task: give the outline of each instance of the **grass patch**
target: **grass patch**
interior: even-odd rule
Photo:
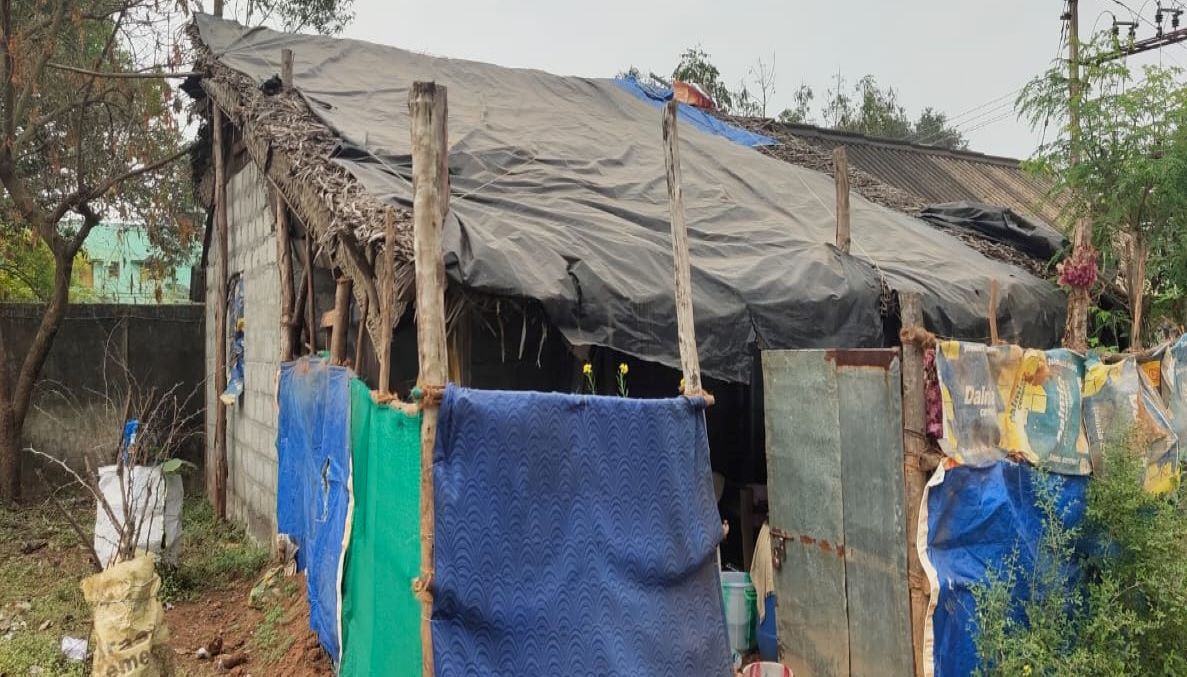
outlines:
[[[250,540],[241,526],[228,522],[220,523],[216,521],[210,503],[203,497],[186,498],[182,516],[182,554],[177,566],[162,565],[158,568],[163,580],[161,600],[170,601],[189,600],[204,592],[224,588],[232,583],[257,576],[269,559],[269,551]]]
[[[86,552],[78,546],[78,539],[53,506],[45,505],[18,509],[0,509],[0,675],[26,675],[36,667],[45,675],[86,675],[87,664],[68,661],[59,651],[62,636],[87,637],[90,631],[90,614],[79,586],[81,579],[92,573]],[[20,548],[24,542],[48,541],[47,545],[32,555],[21,554]],[[65,502],[75,515],[84,514],[91,504],[84,500]]]
[[[270,607],[266,612],[263,619],[257,627],[252,637],[253,650],[251,654],[255,660],[264,665],[272,665],[278,662],[288,651],[294,642],[293,636],[284,630],[284,608],[278,604]]]

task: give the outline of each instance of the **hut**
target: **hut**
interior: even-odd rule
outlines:
[[[199,14],[190,27],[198,73],[185,84],[205,122],[195,168],[200,192],[211,211],[205,255],[208,389],[208,488],[257,538],[268,539],[276,529],[276,374],[281,363],[301,354],[325,350],[366,379],[406,395],[416,376],[408,94],[413,81],[432,80],[448,87],[450,207],[443,229],[450,381],[485,388],[615,392],[618,364],[627,363],[632,397],[676,394],[680,376],[660,111],[664,95],[629,81],[570,77],[431,56],[358,41],[273,32]],[[1064,297],[1041,273],[1044,261],[941,218],[920,218],[925,203],[856,162],[853,195],[844,190],[849,241],[838,246],[838,186],[816,161],[831,154],[788,155],[786,130],[743,125],[682,105],[684,181],[698,347],[707,387],[717,399],[707,415],[714,470],[724,478],[723,500],[738,522],[726,557],[747,564],[757,524],[751,487],[766,480],[760,355],[761,350],[878,348],[898,345],[900,294],[917,294],[927,328],[944,337],[985,340],[989,335],[989,290],[1001,288],[995,317],[1001,337],[1029,345],[1053,345],[1062,329]],[[1049,212],[1023,197],[1014,202],[970,189],[959,196],[1039,217]],[[230,371],[230,390],[218,381]]]

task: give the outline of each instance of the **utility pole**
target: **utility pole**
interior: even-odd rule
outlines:
[[[1078,20],[1078,0],[1068,0],[1068,9],[1063,18],[1068,24],[1069,72],[1069,114],[1070,164],[1075,167],[1080,161],[1081,129],[1079,116],[1082,93],[1079,70],[1080,66]],[[1090,299],[1088,287],[1072,286],[1069,295],[1063,343],[1068,348],[1082,352],[1087,350],[1087,322]],[[1091,225],[1087,216],[1080,216],[1074,224],[1072,241],[1073,247],[1068,263],[1079,265],[1095,257],[1091,244]]]

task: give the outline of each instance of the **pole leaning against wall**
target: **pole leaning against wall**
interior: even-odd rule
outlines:
[[[662,131],[666,164],[666,173],[670,205],[673,260],[679,348],[683,378],[683,394],[690,397],[702,396],[711,404],[713,400],[703,390],[696,342],[691,287],[691,269],[686,221],[684,211],[677,122],[678,103],[673,99],[663,108]]]
[[[432,463],[441,390],[447,380],[447,351],[444,294],[446,285],[441,240],[441,230],[448,207],[449,192],[446,88],[431,82],[414,82],[410,93],[411,143],[412,150],[414,255],[416,290],[416,318],[419,365],[418,384],[421,394],[422,413],[421,434],[421,482],[420,489],[421,573],[413,586],[422,604],[421,634],[423,663],[422,675],[432,677],[434,670],[431,625],[435,519],[434,515]]]
[[[227,519],[227,506],[226,487],[228,474],[227,453],[227,406],[220,399],[227,386],[227,307],[229,264],[224,129],[224,117],[220,108],[212,103],[212,138],[214,166],[214,197],[217,258],[215,288],[218,300],[215,309],[215,396],[214,400],[215,418],[213,473],[207,486],[211,491],[216,519],[222,521]]]

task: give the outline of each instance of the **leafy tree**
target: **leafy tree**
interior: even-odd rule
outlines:
[[[794,95],[794,107],[785,109],[779,114],[778,118],[779,122],[805,124],[811,124],[812,120],[810,110],[810,106],[814,96],[814,93],[811,87],[805,84],[801,84]]]
[[[354,0],[248,0],[238,13],[246,25],[261,25],[274,23],[284,31],[295,32],[310,29],[322,34],[333,35],[340,33],[354,18],[353,8]]]
[[[735,95],[725,84],[721,77],[720,71],[710,60],[710,56],[699,45],[685,50],[681,55],[678,63],[672,73],[672,80],[682,81],[699,85],[713,100],[718,107],[727,112],[734,110],[735,100]]]
[[[105,218],[141,224],[155,250],[153,269],[162,271],[189,254],[197,229],[192,226],[195,212],[188,166],[178,161],[189,152],[178,117],[181,107],[162,75],[185,64],[188,43],[177,25],[196,4],[196,0],[0,0],[0,215],[4,252],[20,252],[19,242],[34,243],[30,256],[50,254],[50,284],[40,325],[24,355],[14,355],[12,346],[0,334],[0,499],[13,500],[20,495],[20,437],[37,380],[69,304],[74,267],[92,230]],[[269,18],[286,26],[336,30],[348,19],[351,0],[257,0],[244,7],[266,9]]]
[[[947,115],[931,107],[925,107],[915,123],[910,140],[917,143],[938,146],[951,149],[967,149],[967,142],[957,130],[949,125]]]
[[[1033,170],[1055,178],[1055,191],[1067,198],[1067,220],[1086,219],[1092,223],[1092,247],[1100,252],[1104,270],[1123,270],[1131,320],[1131,347],[1141,347],[1143,328],[1148,318],[1147,297],[1152,291],[1158,302],[1153,310],[1176,313],[1182,322],[1182,302],[1187,283],[1183,246],[1187,241],[1187,108],[1187,89],[1180,84],[1182,70],[1146,65],[1137,79],[1121,59],[1097,63],[1094,57],[1111,48],[1106,41],[1086,47],[1081,80],[1084,94],[1079,104],[1080,134],[1074,140],[1067,125],[1069,114],[1068,79],[1059,65],[1030,82],[1019,96],[1019,110],[1032,125],[1062,130],[1057,136],[1040,147],[1029,165]],[[1096,282],[1096,260],[1064,262],[1060,281],[1074,288],[1085,288]]]

